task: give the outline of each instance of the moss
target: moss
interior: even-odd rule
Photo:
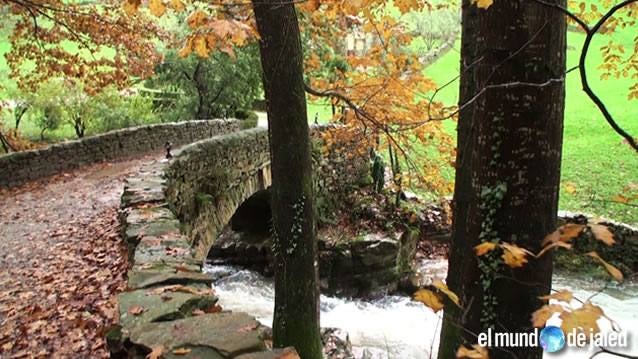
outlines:
[[[196,201],[199,207],[210,205],[214,200],[214,198],[212,195],[205,193],[199,192],[195,194]]]

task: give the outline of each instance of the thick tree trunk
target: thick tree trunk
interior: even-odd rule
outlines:
[[[261,42],[261,58],[264,74],[264,87],[267,101],[272,172],[272,201],[274,250],[276,263],[275,274],[275,302],[273,328],[274,343],[275,347],[294,346],[303,359],[322,359],[322,349],[319,330],[318,282],[310,143],[303,77],[303,58],[298,24],[294,4],[277,1],[252,0]]]
[[[544,237],[556,228],[564,106],[565,41],[565,16],[527,0],[497,0],[488,10],[478,9],[467,0],[463,0],[462,58],[460,104],[466,103],[487,86],[510,83],[509,86],[489,88],[459,115],[457,169],[455,186],[453,235],[447,282],[450,288],[460,296],[465,307],[462,311],[452,307],[446,308],[438,358],[452,358],[459,345],[477,343],[476,335],[492,326],[497,332],[523,332],[531,330],[530,315],[542,305],[537,297],[548,292],[551,284],[552,265],[550,256],[531,261],[520,269],[510,269],[500,262],[498,275],[482,275],[473,248],[481,242],[480,237],[512,243],[537,253]],[[490,348],[490,358],[538,358],[542,355],[540,348]],[[480,261],[502,261],[500,255],[484,256]],[[489,303],[490,298],[496,299],[494,306]]]

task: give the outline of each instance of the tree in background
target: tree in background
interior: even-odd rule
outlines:
[[[3,15],[2,26],[10,29],[11,51],[5,55],[10,69],[10,77],[15,80],[22,89],[36,90],[38,86],[52,77],[69,77],[83,83],[88,93],[94,93],[108,85],[116,85],[121,88],[129,86],[131,79],[147,77],[152,74],[154,66],[160,59],[154,40],[163,37],[163,32],[146,16],[130,16],[124,11],[119,3],[106,2],[98,4],[94,2],[64,2],[56,0],[37,0],[33,1],[7,0],[0,3],[0,9],[9,15]]]
[[[447,283],[465,305],[464,309],[450,306],[446,309],[438,358],[452,358],[459,346],[476,343],[476,336],[490,328],[502,332],[527,332],[533,329],[530,320],[531,314],[543,304],[537,297],[547,294],[551,286],[552,264],[550,255],[532,259],[526,266],[516,255],[513,245],[535,253],[539,252],[544,238],[556,228],[561,156],[565,84],[566,22],[562,14],[528,0],[495,1],[489,9],[476,8],[473,0],[464,0],[463,4],[461,64],[461,82],[457,164],[454,200],[453,231]],[[519,358],[540,358],[543,351],[539,348],[508,348]],[[502,244],[502,249],[477,258],[473,248],[483,243],[490,246]],[[496,349],[490,351],[490,358],[510,358],[512,353]],[[476,94],[482,91],[483,95],[477,99]]]
[[[294,346],[303,359],[319,359],[323,357],[319,326],[319,287],[317,261],[317,249],[310,141],[303,78],[303,55],[296,11],[292,3],[283,4],[276,0],[267,1],[253,0],[253,6],[260,39],[261,60],[264,73],[264,86],[268,108],[269,132],[272,173],[272,193],[273,237],[275,261],[275,303],[273,325],[274,347]]]
[[[186,57],[179,57],[176,51],[169,51],[166,55],[164,61],[156,67],[155,75],[146,81],[146,86],[160,91],[171,96],[160,104],[158,111],[162,113],[164,121],[234,117],[237,111],[251,109],[253,104],[262,94],[262,77],[257,45],[250,45],[242,48],[238,48],[233,51],[232,56],[222,52],[213,53],[207,59],[194,56]]]

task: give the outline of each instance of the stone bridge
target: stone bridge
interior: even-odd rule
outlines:
[[[123,231],[133,265],[128,276],[129,291],[119,295],[120,326],[109,334],[110,347],[114,356],[136,357],[146,355],[151,349],[162,346],[167,353],[185,348],[196,357],[219,358],[279,358],[283,351],[267,351],[265,329],[252,317],[242,313],[218,313],[217,301],[211,289],[211,279],[200,271],[216,239],[227,225],[267,228],[270,215],[268,189],[271,179],[268,133],[264,127],[227,133],[190,144],[176,150],[174,159],[150,163],[134,177],[128,179],[122,197],[122,215]],[[367,169],[367,160],[363,160],[364,167],[352,165],[359,162],[349,159],[340,161],[329,161],[330,165],[324,169],[325,161],[315,161],[315,172],[323,173],[318,188],[355,180],[352,170]],[[312,130],[315,141],[325,133],[322,129]]]
[[[258,128],[221,135],[187,145],[177,151],[174,160],[151,162],[136,176],[127,180],[122,199],[122,217],[124,234],[133,266],[129,273],[128,292],[119,295],[120,326],[109,333],[109,345],[114,356],[127,357],[142,357],[160,345],[166,353],[187,351],[186,357],[219,358],[277,358],[283,351],[269,351],[266,345],[266,330],[252,317],[243,313],[221,312],[211,287],[211,279],[201,272],[201,267],[214,240],[242,203],[256,192],[266,189],[270,184],[270,174],[267,130]]]

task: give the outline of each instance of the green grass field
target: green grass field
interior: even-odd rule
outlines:
[[[566,86],[566,100],[560,208],[565,210],[586,212],[633,224],[638,224],[638,210],[634,207],[613,202],[613,197],[619,194],[626,194],[626,187],[638,184],[638,155],[611,129],[595,106],[583,92],[577,71],[568,75]],[[587,64],[590,82],[594,90],[599,94],[621,126],[634,135],[638,135],[638,100],[627,101],[628,86],[636,81],[628,78],[601,80],[597,67],[603,62],[598,48],[609,41],[609,36],[600,36],[594,43],[590,51]],[[438,83],[445,83],[458,74],[460,57],[458,43],[454,50],[426,69],[426,74],[431,77]],[[584,34],[568,32],[568,50],[567,68],[577,65],[581,45],[584,40]],[[437,100],[450,104],[458,103],[458,82],[440,92]],[[628,29],[614,34],[614,40],[625,44],[625,48],[633,48],[634,29]]]

